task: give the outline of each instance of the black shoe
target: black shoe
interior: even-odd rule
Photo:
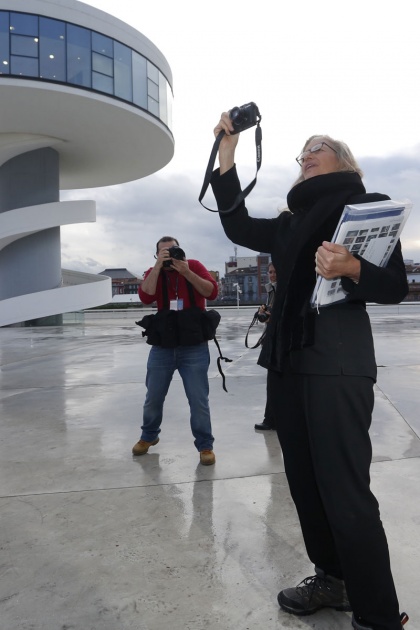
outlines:
[[[360,621],[356,621],[354,614],[352,617],[352,625],[353,629],[358,630],[374,630],[369,626],[365,625]],[[401,628],[406,624],[409,619],[408,615],[405,613],[400,614]]]
[[[316,568],[316,575],[305,579],[301,582],[296,587],[283,590],[278,594],[278,603],[283,610],[289,613],[301,616],[310,615],[323,608],[327,607],[342,611],[351,611],[351,607],[347,595],[345,586],[343,581],[332,576],[327,575],[321,570]]]
[[[255,424],[254,427],[255,429],[260,430],[274,430],[274,427],[265,420],[261,423]]]

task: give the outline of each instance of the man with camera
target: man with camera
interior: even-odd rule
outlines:
[[[268,268],[269,283],[266,287],[267,289],[267,300],[266,304],[261,306],[258,312],[258,320],[262,323],[267,324],[270,318],[272,307],[273,306],[276,288],[276,271],[272,262],[270,262]],[[271,406],[268,385],[268,380],[267,383],[267,394],[265,412],[263,421],[254,425],[255,430],[275,430],[275,422]]]
[[[204,465],[213,465],[215,461],[209,403],[208,369],[210,361],[208,341],[188,345],[177,345],[173,347],[164,347],[160,345],[152,345],[148,358],[146,382],[147,393],[143,409],[143,423],[140,439],[132,449],[133,455],[137,456],[146,454],[150,447],[158,444],[164,402],[174,373],[177,369],[182,379],[190,410],[190,423],[195,445],[200,454],[200,463]],[[179,246],[178,240],[169,236],[163,236],[156,245],[156,264],[146,272],[138,295],[144,304],[151,304],[156,301],[158,311],[183,311],[195,306],[204,312],[207,299],[214,300],[218,292],[217,284],[205,267],[197,260],[187,260],[184,252]],[[168,326],[172,320],[168,318]]]

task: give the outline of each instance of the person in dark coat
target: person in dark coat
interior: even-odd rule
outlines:
[[[259,309],[259,313],[264,319],[265,326],[267,325],[274,302],[276,287],[276,269],[271,261],[268,266],[268,272],[269,282],[266,286],[267,290],[267,301],[265,305]],[[267,380],[266,397],[266,403],[263,421],[254,425],[254,429],[266,431],[275,429],[275,422],[272,410],[268,386],[268,382]]]
[[[365,302],[385,304],[399,303],[408,293],[407,279],[399,240],[385,268],[379,267],[349,252],[346,247],[330,242],[345,205],[385,200],[390,198],[380,193],[366,193],[360,168],[347,145],[324,135],[309,138],[298,158],[301,173],[287,196],[287,209],[274,219],[258,219],[250,217],[243,201],[233,213],[223,214],[223,210],[230,209],[241,189],[234,161],[239,134],[234,134],[229,112],[224,112],[214,131],[216,137],[222,129],[225,133],[219,145],[219,168],[213,173],[211,182],[225,233],[234,243],[255,250],[269,253],[277,272],[277,288],[273,307],[258,362],[267,369],[277,430],[291,494],[296,507],[308,556],[315,566],[315,573],[296,586],[279,591],[278,602],[283,610],[296,615],[309,615],[324,607],[353,612],[352,625],[356,630],[400,630],[408,618],[401,614],[390,566],[389,551],[377,501],[370,488],[371,443],[369,433],[374,403],[374,389],[377,373],[372,332]],[[317,275],[327,279],[341,278],[346,301],[314,309],[310,303]]]

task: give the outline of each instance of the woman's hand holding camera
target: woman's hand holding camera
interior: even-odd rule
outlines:
[[[214,134],[216,138],[222,130],[226,133],[221,140],[219,147],[219,152],[220,174],[224,173],[234,166],[234,161],[235,151],[239,138],[240,133],[231,134],[234,130],[229,114],[229,112],[223,112],[219,122],[214,129]]]
[[[259,322],[263,323],[267,323],[270,317],[271,313],[271,312],[266,305],[261,305],[257,313],[257,317]]]

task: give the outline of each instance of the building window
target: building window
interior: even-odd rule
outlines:
[[[9,31],[9,14],[6,12],[0,12],[0,74],[9,74],[10,70],[9,43],[10,32]]]
[[[117,42],[114,42],[114,74],[115,96],[131,102],[133,101],[133,83],[132,78],[133,74],[132,67],[132,52],[128,47]]]
[[[67,82],[76,85],[91,88],[91,32],[84,28],[67,24]]]
[[[147,60],[139,54],[133,51],[132,58],[133,93],[133,103],[138,106],[144,109],[147,109],[147,103],[148,99],[147,94]]]
[[[160,72],[159,77],[159,116],[161,120],[171,128],[172,124],[172,112],[170,106],[171,101],[168,95],[168,85],[162,74]]]
[[[92,88],[95,90],[113,95],[113,81],[111,77],[108,77],[102,74],[97,73],[93,72],[92,75]]]
[[[63,82],[66,81],[66,34],[65,23],[47,18],[40,18],[40,44],[39,48],[40,66],[40,77],[46,79]]]
[[[109,77],[113,77],[113,60],[110,58],[100,54],[93,52],[92,55],[92,66],[93,76],[95,76],[95,73],[100,73]]]
[[[38,48],[39,38],[31,36],[11,35],[11,54],[20,56],[38,58]]]
[[[119,42],[97,32],[66,22],[32,14],[4,11],[0,10],[0,75],[9,74],[65,83],[111,95],[146,110],[158,118],[171,129],[172,123],[172,90],[167,80],[157,67],[137,52]]]
[[[100,34],[96,32],[92,32],[92,50],[113,59],[113,40],[106,36]]]
[[[37,77],[39,72],[38,63],[38,59],[39,51],[38,46],[39,42],[38,31],[38,20],[37,16],[25,14],[14,13],[10,13],[10,23],[9,27],[10,39],[10,72],[19,76],[24,76]]]
[[[148,110],[153,114],[158,117],[159,115],[159,74],[158,70],[154,65],[147,61],[147,74],[148,80],[147,84],[148,96]]]
[[[11,55],[11,64],[10,66],[12,74],[20,76],[37,77],[38,75],[38,60],[25,57],[15,56]]]
[[[114,84],[113,41],[114,40],[94,32],[92,34],[92,89],[114,95]]]
[[[31,14],[10,12],[10,30],[11,34],[16,34],[30,36],[38,36],[38,16]]]

